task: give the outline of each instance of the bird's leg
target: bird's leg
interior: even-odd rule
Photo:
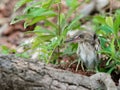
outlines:
[[[83,65],[83,61],[82,63],[81,60],[82,59],[79,59],[74,61],[68,66],[71,67],[71,65],[77,62],[79,62],[77,64],[76,71],[77,71],[80,64],[80,61],[81,63],[81,67],[84,72],[85,70]]]
[[[81,67],[83,71],[85,71],[82,60],[81,62]]]
[[[77,62],[77,60],[75,60],[68,66],[71,67],[71,65]]]
[[[76,71],[77,71],[80,64],[80,61],[82,60],[78,59],[77,68],[76,66]]]
[[[84,72],[85,70],[83,64],[83,63],[80,58],[76,61],[78,61],[77,65],[76,70],[77,71],[80,64],[81,61],[81,67]]]

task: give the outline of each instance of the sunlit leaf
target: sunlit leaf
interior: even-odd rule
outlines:
[[[75,7],[79,4],[78,0],[66,0],[66,4],[70,7]]]
[[[107,34],[105,35],[110,35],[110,32],[111,34],[113,30],[112,29],[112,28],[106,25],[102,25],[101,27],[100,25],[100,29],[104,32]]]
[[[117,14],[114,22],[114,32],[117,37],[118,33],[120,26],[120,14]]]
[[[23,5],[29,2],[34,1],[32,0],[21,0],[18,2],[17,3],[15,6],[14,11],[15,11],[21,7]]]
[[[28,11],[32,8],[39,7],[39,9],[42,3],[41,1],[37,1],[36,3],[32,3],[31,5],[26,5],[28,6],[24,9],[24,13],[30,12]]]
[[[46,19],[45,22],[45,23],[46,26],[50,26],[54,28],[54,29],[58,29],[58,25],[57,25],[53,22],[50,21]]]
[[[55,16],[57,14],[53,11],[44,9],[45,8],[31,8],[27,14],[28,15],[29,15],[33,17],[42,16],[47,16],[45,17],[50,16]]]
[[[94,17],[93,20],[95,23],[105,24],[105,17],[103,16],[98,15]]]
[[[37,34],[41,33],[42,34],[48,34],[55,35],[55,33],[51,31],[46,29],[39,26],[36,26],[33,32]]]
[[[53,4],[56,4],[61,2],[61,0],[46,0],[46,1],[42,3],[42,7],[47,9],[51,9],[49,8],[52,7]]]
[[[114,43],[115,39],[113,38],[112,42],[110,43],[111,51],[112,56],[115,56],[115,44]]]
[[[84,16],[82,15],[77,16],[73,21],[72,19],[72,21],[67,28],[68,29],[72,29],[72,25],[73,27],[76,23],[77,22]]]
[[[110,27],[113,28],[113,18],[109,16],[110,17],[106,17],[105,22],[106,20],[106,24]]]

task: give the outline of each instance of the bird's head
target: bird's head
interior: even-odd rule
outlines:
[[[81,31],[80,30],[74,34],[73,37],[72,37],[69,39],[65,41],[65,43],[70,42],[82,43],[83,42],[90,42],[90,43],[94,42],[94,41],[97,37],[95,33],[87,30]]]

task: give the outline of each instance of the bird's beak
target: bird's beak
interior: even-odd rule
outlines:
[[[73,42],[77,42],[79,38],[77,37],[73,37],[75,38],[71,38],[63,42],[66,43]]]
[[[72,39],[67,39],[69,40],[63,41],[66,43],[75,41],[74,40],[74,38],[70,38]]]

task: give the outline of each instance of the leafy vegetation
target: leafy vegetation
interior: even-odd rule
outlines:
[[[17,10],[22,6],[26,4],[27,4],[27,6],[24,10],[24,14],[20,16],[15,17],[12,21],[11,24],[13,24],[22,20],[24,20],[25,21],[24,26],[25,28],[31,25],[38,23],[35,28],[31,33],[35,33],[36,36],[35,37],[34,41],[33,41],[31,49],[38,49],[40,50],[35,50],[39,52],[41,61],[42,60],[45,60],[46,63],[54,63],[54,64],[58,63],[58,58],[62,55],[71,55],[76,52],[77,45],[72,43],[63,51],[64,46],[65,48],[64,41],[66,38],[68,31],[72,30],[81,29],[81,24],[79,20],[83,17],[82,15],[75,13],[78,7],[84,2],[89,2],[89,0],[86,0],[80,3],[76,0],[66,0],[66,4],[68,8],[68,9],[67,13],[61,12],[62,7],[61,4],[61,0],[43,0],[35,2],[33,1],[35,0],[20,0],[16,5],[14,10],[16,11]],[[110,73],[117,68],[118,65],[120,65],[120,34],[119,36],[120,28],[120,11],[116,11],[116,13],[111,16],[100,16],[100,15],[93,17],[93,21],[95,24],[96,28],[95,28],[100,40],[101,46],[101,50],[102,51],[98,52],[107,57],[107,62],[104,68],[100,67],[99,66],[98,71],[101,71]],[[75,16],[73,20],[69,20],[70,18],[74,13],[74,17]],[[104,62],[104,60],[101,60],[101,62]]]
[[[102,71],[110,73],[117,68],[118,65],[120,65],[120,34],[119,36],[120,30],[120,12],[118,9],[115,14],[112,16],[103,16],[105,17],[98,15],[100,16],[95,16],[95,17],[93,21],[98,25],[95,25],[99,28],[97,28],[98,30],[97,32],[100,36],[99,37],[101,45],[101,49],[102,48],[100,52],[102,54],[106,56],[107,58],[108,56],[105,68],[100,68],[100,71]]]
[[[45,62],[49,63],[49,62],[53,63],[57,63],[57,58],[59,58],[61,54],[61,52],[60,48],[64,47],[64,41],[66,37],[67,32],[71,30],[78,29],[80,28],[80,23],[79,21],[81,17],[82,19],[82,15],[76,14],[74,15],[76,16],[69,24],[69,19],[74,13],[77,8],[81,3],[80,3],[76,0],[75,3],[74,0],[66,0],[66,3],[69,9],[67,13],[62,13],[61,10],[61,0],[44,0],[36,2],[33,2],[33,0],[21,0],[16,4],[15,9],[15,11],[21,7],[23,5],[27,3],[27,4],[31,4],[27,6],[24,10],[24,14],[20,16],[15,17],[12,21],[11,24],[13,24],[22,20],[25,20],[24,26],[25,28],[28,26],[35,24],[39,22],[40,24],[43,23],[42,25],[37,25],[34,30],[35,31],[31,31],[36,34],[36,36],[33,42],[32,49],[40,48],[39,49],[40,55],[40,59],[45,60]],[[53,19],[57,19],[56,22],[53,22]],[[55,5],[57,5],[56,7],[55,9]],[[73,1],[74,3],[73,5]],[[54,9],[53,7],[54,5]]]
[[[2,54],[6,54],[15,53],[17,51],[15,50],[7,48],[9,47],[4,46],[0,46],[0,50]]]

